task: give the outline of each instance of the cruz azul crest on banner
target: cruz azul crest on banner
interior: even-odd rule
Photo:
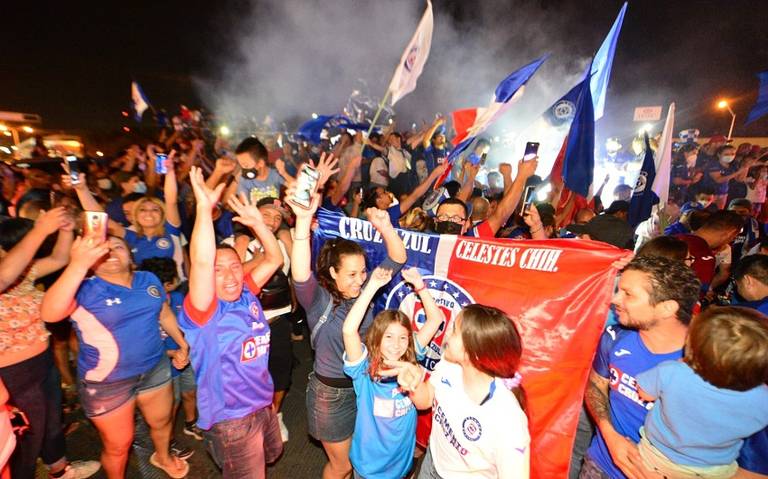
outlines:
[[[531,478],[567,478],[572,446],[586,381],[597,344],[604,327],[616,273],[611,264],[624,255],[623,251],[604,243],[573,239],[535,241],[529,240],[483,239],[397,230],[403,241],[408,255],[407,266],[417,267],[446,319],[430,345],[423,364],[430,371],[439,360],[444,333],[465,305],[479,303],[500,308],[515,321],[523,341],[521,372],[528,401],[529,428],[531,436]],[[369,271],[385,259],[386,250],[381,237],[369,222],[320,209],[317,227],[314,232],[313,253],[315,257],[326,240],[339,237],[356,242],[365,250]],[[416,331],[424,322],[424,313],[414,291],[398,274],[377,296],[374,302],[374,314],[386,308],[401,310],[410,317]],[[469,425],[467,431],[471,438],[478,431]],[[417,439],[421,443],[423,438],[417,430]]]

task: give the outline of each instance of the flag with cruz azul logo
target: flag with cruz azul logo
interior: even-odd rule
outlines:
[[[418,267],[430,292],[446,318],[429,347],[422,365],[430,371],[440,359],[441,347],[446,327],[467,304],[478,303],[500,308],[514,320],[522,336],[524,349],[521,366],[522,382],[528,398],[529,429],[531,436],[531,478],[567,478],[572,446],[587,377],[599,338],[603,330],[616,275],[611,263],[624,256],[625,252],[603,243],[581,240],[520,241],[503,239],[486,239],[398,230],[408,253],[407,266]],[[385,259],[386,251],[382,238],[369,222],[340,215],[321,209],[318,214],[318,228],[314,231],[313,253],[315,257],[326,240],[340,236],[360,244],[366,252],[369,270]],[[410,317],[415,331],[425,322],[424,314],[416,293],[398,274],[378,295],[374,304],[375,313],[385,309],[400,309]]]

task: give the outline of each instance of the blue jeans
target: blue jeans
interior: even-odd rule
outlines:
[[[283,445],[277,418],[270,405],[242,418],[223,421],[216,423],[209,431],[203,431],[206,447],[217,465],[222,471],[223,478],[253,478],[264,479],[266,472],[266,464],[276,461],[282,452]]]
[[[428,446],[418,474],[418,479],[444,479],[438,473],[435,468],[431,454],[430,448]]]

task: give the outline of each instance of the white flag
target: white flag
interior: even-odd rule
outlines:
[[[427,0],[427,8],[411,40],[407,46],[396,69],[388,90],[390,95],[390,99],[392,106],[403,97],[414,90],[418,79],[428,58],[431,45],[433,26],[433,15],[431,1]]]
[[[661,138],[658,146],[655,163],[656,173],[652,188],[660,199],[659,206],[661,209],[668,203],[671,169],[672,148],[675,110],[675,103],[671,103],[668,112]]]

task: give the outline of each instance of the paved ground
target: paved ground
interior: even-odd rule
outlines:
[[[282,409],[285,423],[290,433],[290,441],[286,443],[283,455],[277,463],[268,469],[268,477],[292,479],[319,478],[326,458],[320,445],[309,438],[306,427],[305,390],[308,375],[311,370],[312,357],[306,334],[304,341],[293,343],[296,362],[293,374],[293,383],[284,401]],[[96,431],[79,411],[66,417],[67,422],[75,421],[79,422],[79,427],[67,437],[68,456],[72,459],[89,459],[98,460],[101,449],[101,444]],[[175,438],[178,442],[195,450],[195,454],[189,460],[190,472],[187,477],[191,479],[220,478],[220,473],[206,452],[201,442],[183,434],[180,429],[184,422],[179,420]],[[152,451],[136,445],[131,456],[127,474],[127,478],[154,479],[163,479],[167,477],[163,472],[148,464],[147,460]],[[41,479],[47,477],[41,466],[37,477]],[[106,478],[102,470],[92,478],[97,479]]]

